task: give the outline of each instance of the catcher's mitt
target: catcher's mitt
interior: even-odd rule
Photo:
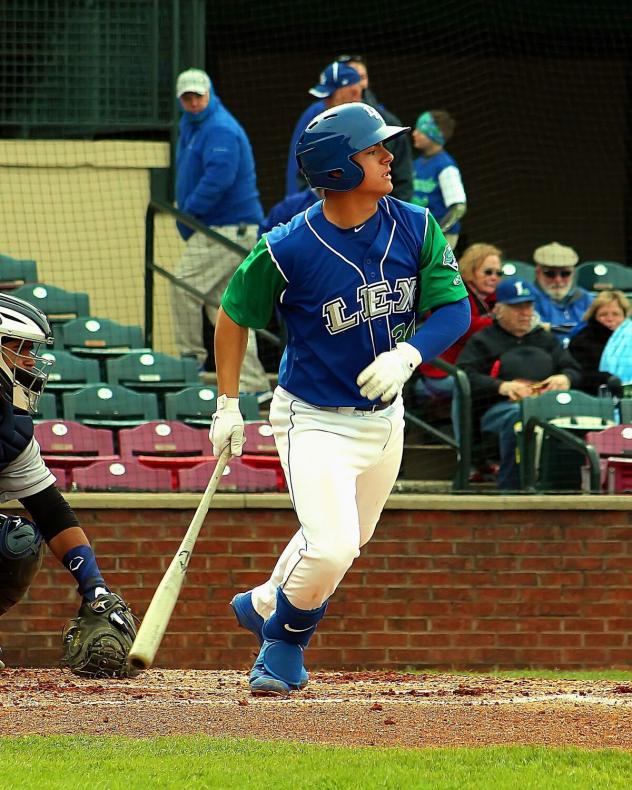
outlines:
[[[132,674],[126,659],[136,635],[136,629],[132,613],[126,603],[117,595],[112,592],[100,596],[90,603],[84,602],[80,608],[78,616],[70,620],[63,629],[62,638],[64,654],[61,663],[77,675],[96,678],[110,677],[115,678],[127,677]]]

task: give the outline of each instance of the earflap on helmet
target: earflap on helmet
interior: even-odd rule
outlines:
[[[386,142],[410,131],[409,127],[388,126],[378,111],[369,105],[359,102],[354,102],[334,107],[316,116],[308,125],[299,139],[295,151],[298,167],[312,188],[322,188],[339,192],[350,191],[358,186],[364,178],[364,170],[351,158],[356,154],[376,144]]]

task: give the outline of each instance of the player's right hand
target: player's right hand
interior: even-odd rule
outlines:
[[[212,418],[212,423],[209,433],[209,437],[213,445],[213,455],[218,458],[226,447],[230,446],[231,456],[241,456],[245,438],[244,421],[239,408],[239,399],[223,395],[217,398],[217,408]]]

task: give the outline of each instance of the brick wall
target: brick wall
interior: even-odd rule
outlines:
[[[629,665],[632,654],[632,518],[630,508],[608,510],[572,509],[572,500],[561,498],[563,506],[532,510],[527,497],[520,509],[502,509],[497,498],[492,509],[460,509],[457,497],[451,509],[397,509],[396,503],[384,512],[376,536],[341,584],[308,651],[308,665],[326,667],[588,667]],[[191,668],[247,668],[255,650],[251,634],[236,627],[228,602],[234,593],[263,581],[296,525],[291,509],[214,509],[197,544],[184,586],[156,661],[156,666]],[[191,509],[75,508],[91,537],[107,582],[142,614],[190,523]],[[8,665],[55,665],[60,655],[59,633],[65,620],[74,615],[79,600],[69,575],[49,554],[27,597],[0,619],[0,639]]]

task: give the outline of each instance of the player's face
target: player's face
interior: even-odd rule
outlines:
[[[526,335],[531,329],[533,325],[534,311],[534,306],[533,302],[525,302],[514,305],[504,304],[497,305],[495,311],[499,324],[504,330],[513,335],[520,337]]]
[[[412,134],[412,138],[414,147],[419,150],[423,153],[432,148],[434,144],[426,135],[416,129],[413,129]]]
[[[207,91],[206,93],[202,95],[192,92],[186,92],[180,96],[180,103],[184,110],[193,114],[197,114],[203,111],[208,106],[210,98],[210,92]]]
[[[17,367],[27,370],[34,368],[36,361],[33,355],[33,343],[30,341],[24,341],[16,339],[6,339],[2,344],[2,355],[8,367],[13,370]]]
[[[346,103],[357,102],[361,101],[362,97],[362,91],[361,82],[339,88],[331,95],[329,105],[331,107],[338,106]]]
[[[573,283],[573,268],[538,266],[536,268],[536,280],[543,291],[553,299],[560,300],[564,298],[571,290]]]
[[[624,311],[619,303],[615,301],[613,301],[598,308],[595,314],[595,319],[610,330],[615,330],[624,321],[625,317]]]
[[[473,272],[472,280],[472,284],[475,290],[486,296],[494,293],[502,275],[501,262],[499,256],[494,254],[486,257]]]
[[[355,193],[373,196],[377,199],[391,192],[393,188],[391,177],[391,170],[390,166],[394,158],[381,142],[356,154],[351,158],[364,170],[364,178],[360,185],[354,190]]]

